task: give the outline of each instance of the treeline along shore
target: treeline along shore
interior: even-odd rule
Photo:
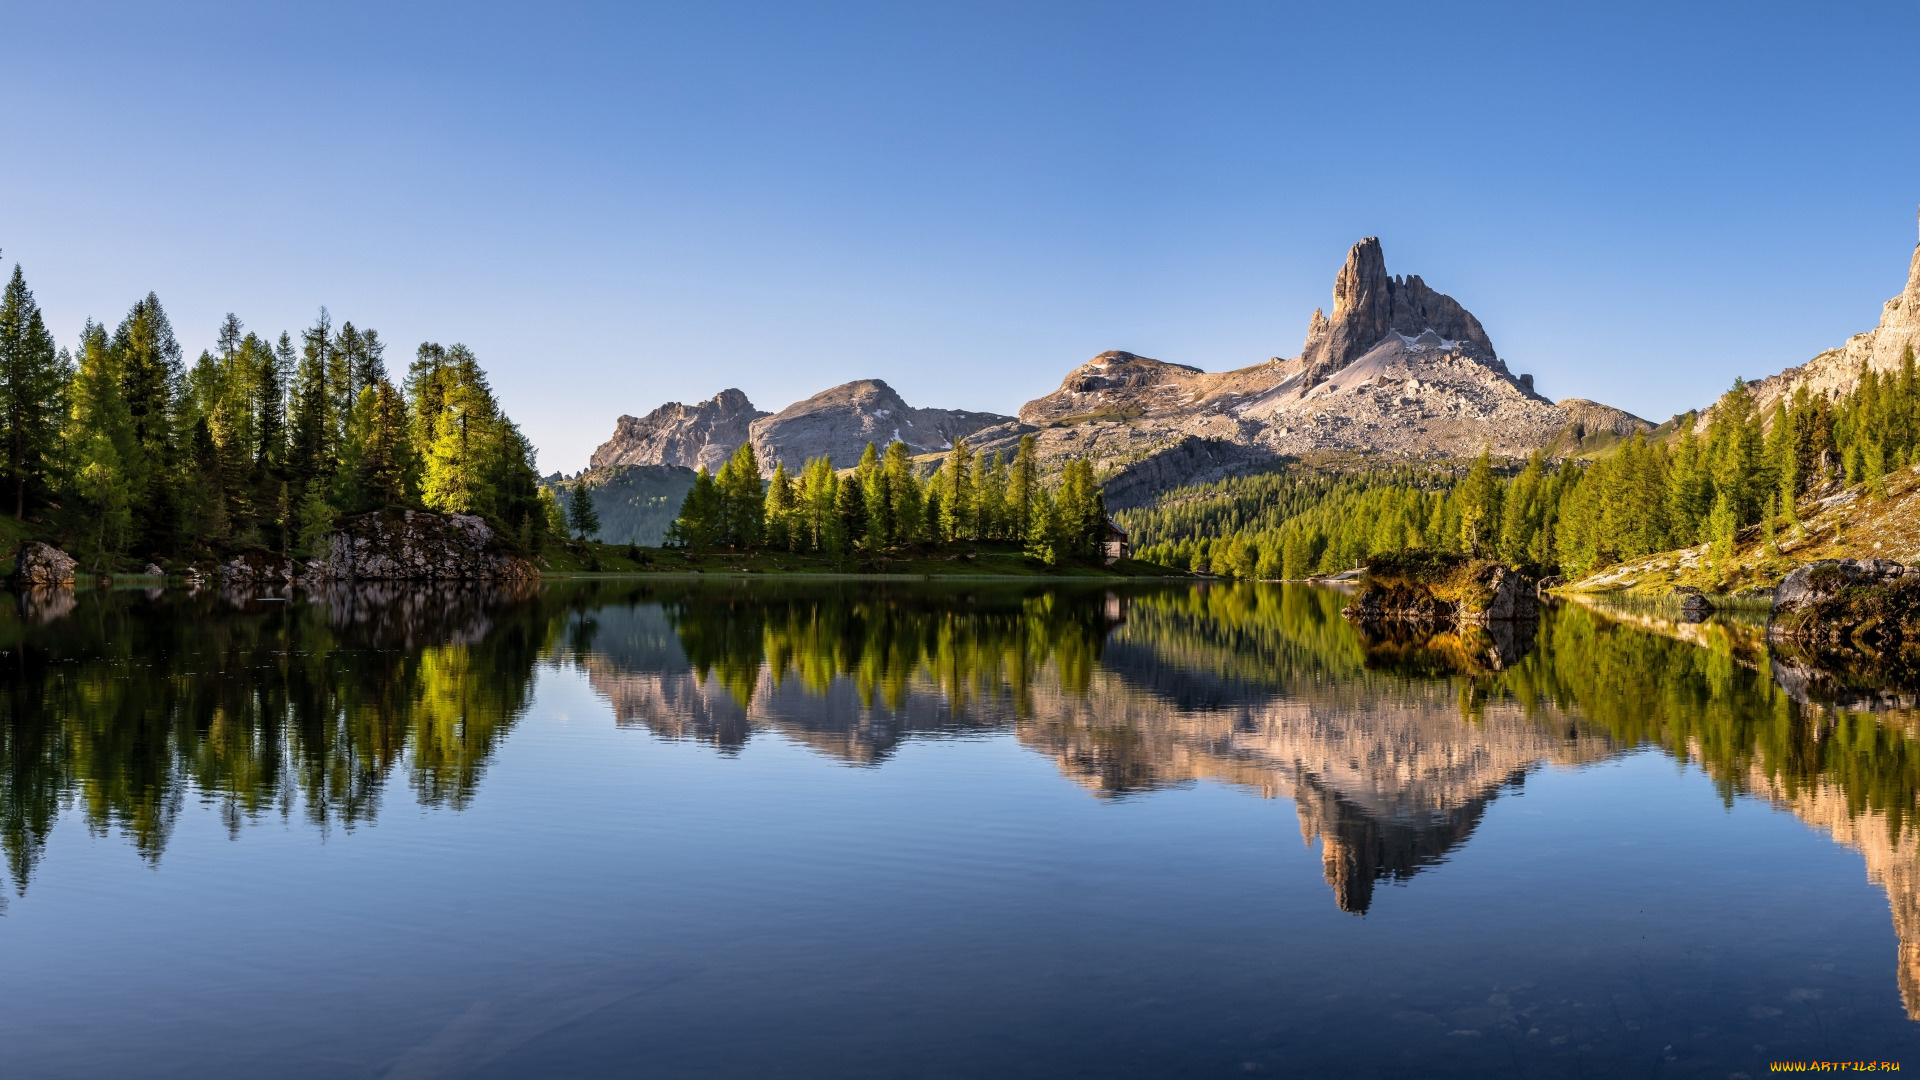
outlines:
[[[146,295],[112,329],[89,318],[73,346],[58,348],[18,264],[0,300],[0,466],[12,544],[30,536],[68,549],[90,573],[192,563],[252,551],[287,557],[314,556],[343,515],[376,510],[416,510],[480,515],[505,545],[531,555],[565,528],[558,503],[538,485],[534,449],[497,402],[477,358],[465,346],[422,343],[397,386],[386,369],[386,344],[374,329],[333,322],[326,310],[300,335],[261,336],[230,313],[218,328],[215,345],[189,365],[158,296]]]

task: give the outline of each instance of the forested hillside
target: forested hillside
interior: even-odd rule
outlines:
[[[20,528],[68,547],[92,570],[106,571],[128,561],[190,559],[248,550],[309,555],[339,515],[388,507],[481,514],[521,546],[534,548],[551,532],[558,508],[539,489],[533,448],[499,407],[476,357],[462,345],[421,344],[399,386],[387,374],[386,344],[374,330],[334,324],[326,311],[298,336],[262,337],[230,313],[190,367],[159,298],[149,293],[113,329],[89,319],[72,348],[58,348],[18,265],[0,300],[0,466],[4,466],[5,506]]]
[[[591,470],[575,480],[573,484],[585,484],[600,522],[597,538],[608,543],[653,546],[661,545],[696,477],[694,470],[674,465],[622,465]]]
[[[1638,434],[1599,460],[1551,464],[1537,452],[1523,469],[1499,468],[1485,453],[1464,473],[1405,469],[1330,475],[1301,467],[1170,492],[1151,506],[1118,514],[1143,558],[1185,568],[1237,577],[1297,577],[1346,569],[1377,553],[1419,548],[1491,557],[1570,577],[1647,554],[1705,543],[1720,562],[1729,560],[1739,531],[1758,525],[1767,538],[1798,523],[1798,502],[1813,491],[1853,484],[1884,498],[1886,476],[1915,461],[1920,415],[1914,358],[1910,349],[1899,371],[1888,376],[1863,367],[1854,391],[1832,399],[1799,392],[1762,417],[1743,382],[1722,397],[1703,432],[1690,423],[1675,424],[1676,435],[1659,441]]]

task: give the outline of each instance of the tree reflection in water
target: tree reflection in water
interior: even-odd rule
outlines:
[[[852,765],[881,766],[906,740],[1007,733],[1102,799],[1211,780],[1294,801],[1304,839],[1319,844],[1337,905],[1363,914],[1381,882],[1406,881],[1468,840],[1490,803],[1543,766],[1574,766],[1647,745],[1701,765],[1727,801],[1743,793],[1771,801],[1864,854],[1870,876],[1888,890],[1901,943],[1900,981],[1909,1009],[1920,1010],[1920,752],[1910,700],[1879,693],[1879,714],[1814,704],[1804,656],[1779,666],[1753,632],[1728,623],[1682,624],[1561,605],[1520,636],[1350,627],[1338,614],[1344,595],[1311,587],[1221,584],[1116,588],[1005,583],[656,580],[544,586],[515,594],[467,589],[350,589],[269,600],[152,590],[24,595],[0,612],[0,841],[15,888],[25,889],[57,815],[72,806],[96,832],[120,831],[145,859],[158,860],[188,798],[216,804],[230,831],[259,818],[302,816],[323,829],[371,821],[397,772],[421,804],[461,809],[477,796],[486,765],[529,704],[538,665],[579,669],[622,724],[732,752],[769,733]]]

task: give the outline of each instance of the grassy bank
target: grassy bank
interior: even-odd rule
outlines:
[[[881,556],[808,554],[768,551],[742,552],[692,552],[681,549],[580,542],[549,546],[536,561],[545,576],[562,577],[605,575],[710,573],[939,576],[946,577],[1102,578],[1185,577],[1180,571],[1137,560],[1122,560],[1110,566],[1076,562],[1051,568],[1022,554],[1018,545],[987,542],[925,550],[910,549]]]

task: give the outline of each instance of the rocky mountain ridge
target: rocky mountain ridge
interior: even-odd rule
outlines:
[[[823,453],[841,468],[853,465],[869,440],[881,446],[897,438],[919,455],[941,453],[962,436],[983,452],[1011,453],[1024,435],[1035,435],[1044,465],[1088,457],[1107,475],[1110,501],[1120,489],[1148,497],[1154,490],[1255,469],[1286,458],[1360,454],[1409,458],[1470,457],[1485,449],[1516,459],[1538,449],[1577,454],[1589,430],[1625,436],[1654,427],[1636,416],[1582,399],[1553,402],[1536,391],[1531,375],[1511,373],[1481,323],[1464,306],[1415,275],[1389,276],[1379,239],[1369,237],[1352,246],[1334,281],[1332,311],[1314,310],[1299,355],[1218,373],[1116,350],[1100,353],[1067,374],[1056,391],[1022,405],[1018,416],[910,407],[881,379],[847,382],[769,416],[733,389],[695,407],[669,403],[642,419],[622,416],[613,438],[593,454],[593,465],[660,464],[714,467],[743,442],[752,441],[766,472],[783,460],[790,470]]]
[[[1857,386],[1863,366],[1884,374],[1898,372],[1908,351],[1920,351],[1920,245],[1916,245],[1903,291],[1883,303],[1880,321],[1875,328],[1853,336],[1842,346],[1819,353],[1808,362],[1747,384],[1761,415],[1767,418],[1778,401],[1790,399],[1803,386],[1813,395],[1831,399],[1849,394]],[[1696,430],[1704,431],[1711,418],[1712,407],[1701,411]]]
[[[741,389],[729,388],[691,407],[676,401],[665,403],[640,419],[626,414],[617,419],[614,435],[594,452],[589,463],[594,470],[623,465],[670,465],[717,470],[739,445],[748,440],[752,423],[770,414],[755,408]]]
[[[998,414],[910,406],[882,379],[862,379],[838,385],[772,414],[756,408],[741,390],[729,389],[693,406],[671,401],[643,417],[620,416],[613,436],[593,453],[589,466],[596,471],[623,466],[674,466],[715,471],[743,444],[751,441],[766,474],[782,461],[795,472],[811,457],[828,456],[838,469],[854,466],[870,441],[882,448],[894,441],[904,442],[917,454],[941,452],[951,447],[953,440],[1014,419]]]

